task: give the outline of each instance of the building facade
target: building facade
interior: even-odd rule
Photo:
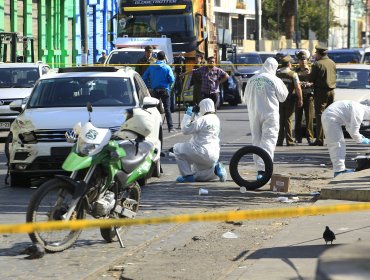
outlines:
[[[63,67],[81,64],[81,29],[80,2],[86,3],[87,7],[86,19],[87,33],[88,64],[95,63],[100,56],[102,49],[109,51],[113,48],[110,37],[115,35],[111,22],[117,10],[117,5],[115,0],[70,0],[26,0],[22,1],[12,0],[7,1],[0,1],[0,32],[16,32],[23,36],[33,37],[34,41],[35,59],[47,63],[53,67]],[[29,61],[29,57],[25,57],[25,61]]]

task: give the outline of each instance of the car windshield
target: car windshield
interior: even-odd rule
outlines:
[[[370,70],[360,69],[337,69],[337,85],[336,83],[337,88],[341,88],[362,89],[370,89]]]
[[[351,53],[341,52],[329,53],[328,51],[328,54],[329,58],[333,60],[336,63],[359,63],[361,59],[361,57],[360,53],[355,52]]]
[[[259,54],[260,58],[261,57],[263,64],[265,62],[267,58],[272,57],[274,58],[275,56],[275,54]]]
[[[249,54],[238,54],[236,57],[236,63],[239,64],[263,64],[263,63],[259,55]],[[229,60],[232,61],[232,59],[233,58],[229,57]]]
[[[193,17],[191,13],[177,14],[150,14],[148,13],[146,14],[131,16],[127,18],[123,16],[119,21],[119,27],[118,34],[122,37],[127,34],[130,37],[157,37],[164,35],[173,39],[180,39],[183,41],[187,41],[190,37],[194,37],[193,29]]]
[[[136,51],[113,51],[109,57],[106,63],[112,65],[131,64],[136,65],[139,59],[141,59],[144,55],[144,50],[140,51],[140,50]],[[153,57],[156,57],[156,53],[153,52]]]
[[[38,108],[61,107],[85,107],[88,101],[95,106],[135,106],[135,101],[133,88],[129,78],[99,77],[76,77],[74,78],[67,78],[49,79],[41,80],[35,88],[26,107],[29,108]]]
[[[21,67],[23,68],[0,68],[0,88],[32,88],[35,84],[36,82],[39,78],[39,73],[37,68],[25,68]]]

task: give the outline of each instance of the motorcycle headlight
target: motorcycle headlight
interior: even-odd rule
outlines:
[[[33,131],[29,132],[27,132],[19,134],[19,138],[23,144],[33,144],[37,143],[37,139]]]
[[[83,156],[87,156],[93,153],[98,146],[99,145],[88,143],[80,139],[79,139],[77,143],[77,148],[76,150],[79,155]]]

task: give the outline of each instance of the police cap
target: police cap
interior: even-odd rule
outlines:
[[[315,46],[316,52],[317,53],[321,54],[325,54],[327,52],[328,48],[323,46]]]
[[[286,64],[290,62],[291,62],[292,59],[290,55],[285,55],[287,56],[284,56],[281,60],[282,63],[286,63]]]
[[[297,55],[296,55],[299,60],[306,60],[307,58],[306,52],[302,51],[300,51],[300,53],[299,51]]]

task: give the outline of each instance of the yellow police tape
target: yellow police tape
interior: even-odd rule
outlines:
[[[332,214],[346,212],[361,211],[370,210],[370,203],[358,203],[354,204],[345,204],[326,206],[297,207],[251,210],[232,211],[209,213],[172,216],[134,219],[98,219],[63,221],[38,222],[34,223],[10,224],[0,225],[0,233],[25,233],[60,230],[78,230],[86,228],[120,226],[128,226],[150,224],[175,223],[201,222],[222,221],[251,220],[305,216],[313,215]]]

